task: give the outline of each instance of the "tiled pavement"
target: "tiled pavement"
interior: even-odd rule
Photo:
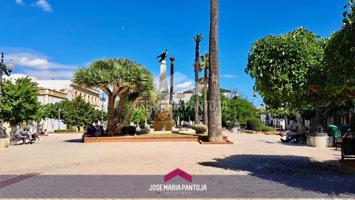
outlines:
[[[0,175],[7,175],[0,177],[0,199],[13,197],[22,198],[95,198],[107,198],[124,197],[129,198],[140,197],[155,198],[155,194],[143,192],[149,183],[159,182],[162,175],[176,168],[180,168],[193,175],[195,180],[206,183],[209,187],[209,193],[188,195],[182,197],[202,197],[249,198],[355,198],[355,181],[354,176],[344,174],[338,171],[337,164],[340,152],[333,149],[320,149],[296,145],[286,145],[280,144],[278,136],[253,135],[233,135],[226,132],[234,143],[233,145],[201,145],[192,142],[130,143],[108,143],[84,144],[79,142],[80,135],[59,135],[43,137],[41,142],[33,145],[18,145],[0,151]],[[24,179],[1,187],[1,182],[28,173],[40,173],[40,175]],[[140,182],[136,180],[136,175],[156,175],[152,177],[146,176],[141,176]],[[109,178],[102,179],[101,175],[110,175]],[[78,179],[78,175],[86,175]],[[112,180],[112,176],[119,179]],[[123,178],[121,175],[130,175]]]

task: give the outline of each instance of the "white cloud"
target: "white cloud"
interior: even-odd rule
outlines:
[[[53,10],[51,6],[47,1],[48,0],[37,0],[33,5],[42,9],[43,11],[48,12],[52,12]]]
[[[18,5],[24,5],[24,4],[23,0],[17,0],[14,2]]]
[[[29,77],[33,80],[35,81],[40,80],[71,80],[73,76],[74,71],[59,71],[43,70],[39,71],[35,70],[27,70],[21,73],[13,74],[9,77],[5,76],[3,77],[7,80],[15,80],[19,78]]]
[[[7,55],[8,58],[13,60],[13,61],[16,66],[20,66],[28,68],[37,69],[46,69],[65,68],[73,68],[73,66],[54,62],[51,61],[46,57],[45,56],[33,53],[22,52],[19,52],[15,53],[11,53]]]
[[[33,59],[25,57],[21,57],[18,61],[19,64],[23,66],[26,66],[36,68],[48,68],[49,64],[48,60],[47,59],[39,58],[35,58]]]
[[[238,75],[234,74],[222,74],[221,77],[224,78],[229,79],[233,79],[238,78]]]
[[[189,81],[187,81],[176,85],[175,88],[178,90],[184,90],[191,89],[192,86],[193,88],[193,82]]]
[[[179,72],[175,72],[174,75],[174,92],[176,93],[180,93],[190,89],[193,89],[194,87],[194,80],[190,79],[187,75],[184,74]],[[159,75],[155,75],[154,78],[154,82],[157,88],[159,89],[159,85],[160,77]],[[168,90],[170,87],[170,77],[168,72],[167,77]]]
[[[10,59],[12,59],[14,64],[14,72],[19,73],[33,77],[34,77],[40,80],[46,79],[48,80],[55,79],[68,80],[72,79],[74,73],[77,65],[72,65],[64,64],[52,61],[49,57],[31,49],[22,48],[0,47],[0,49],[4,49],[5,55],[5,62],[9,62]]]
[[[75,71],[74,70],[25,70],[23,73],[29,76],[34,77],[39,80],[71,80],[73,77]]]

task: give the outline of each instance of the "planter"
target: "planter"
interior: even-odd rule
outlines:
[[[10,145],[10,141],[8,137],[6,138],[0,138],[0,149],[5,148],[6,148]]]
[[[327,136],[307,136],[307,145],[310,146],[320,148],[327,148],[329,145],[329,137]]]
[[[91,137],[83,136],[83,142],[86,143],[110,142],[198,142],[199,138],[198,136],[124,136],[104,137]]]
[[[227,136],[223,136],[223,141],[219,142],[211,142],[208,140],[208,136],[201,136],[203,137],[199,137],[199,143],[202,144],[232,144],[234,143],[230,141]]]

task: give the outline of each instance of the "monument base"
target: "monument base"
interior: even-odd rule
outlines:
[[[154,124],[154,131],[172,131],[173,126],[174,122],[172,121],[154,121],[153,126]]]
[[[171,117],[171,115],[169,111],[164,111],[157,113],[155,117],[153,125],[154,125],[154,131],[172,131],[172,130],[174,123]]]
[[[172,131],[173,126],[174,124],[172,116],[172,111],[171,106],[169,100],[169,95],[167,85],[166,60],[165,62],[164,57],[162,57],[160,68],[160,81],[159,85],[160,97],[160,102],[156,110],[156,113],[153,125],[154,127],[154,131]],[[164,55],[163,53],[162,56]],[[166,52],[165,55],[166,56]]]

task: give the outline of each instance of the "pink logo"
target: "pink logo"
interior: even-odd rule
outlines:
[[[167,182],[171,180],[177,176],[179,176],[185,180],[191,183],[192,181],[192,176],[184,171],[178,168],[174,170],[164,176],[164,182]]]

